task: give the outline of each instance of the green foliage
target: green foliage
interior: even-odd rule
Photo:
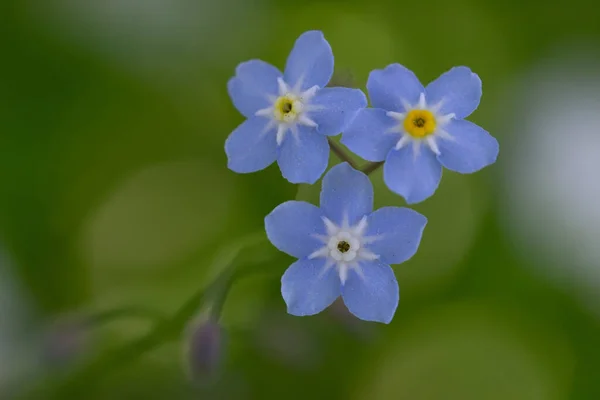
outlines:
[[[590,0],[572,0],[567,7],[558,3],[506,1],[402,2],[387,0],[338,2],[247,2],[240,0],[201,3],[189,10],[179,1],[132,2],[141,8],[133,14],[100,5],[126,3],[50,1],[47,5],[15,0],[3,5],[0,42],[4,57],[0,67],[0,238],[12,258],[11,271],[30,307],[17,316],[27,322],[26,334],[36,330],[44,319],[72,310],[98,310],[143,305],[169,315],[167,325],[121,324],[103,326],[91,364],[77,365],[66,376],[36,369],[27,378],[27,388],[37,387],[31,398],[104,399],[270,398],[389,399],[600,399],[600,331],[597,318],[572,296],[527,271],[537,254],[517,255],[505,229],[497,187],[503,161],[478,176],[445,176],[437,195],[415,208],[430,219],[418,255],[395,269],[401,288],[400,306],[391,326],[373,326],[332,313],[299,319],[286,316],[278,279],[291,260],[284,256],[260,260],[255,275],[236,280],[223,309],[223,326],[230,332],[225,373],[213,386],[196,388],[187,381],[182,363],[183,333],[188,318],[201,309],[201,292],[222,270],[210,261],[250,233],[262,230],[264,216],[278,204],[295,197],[317,203],[320,184],[299,187],[286,183],[275,166],[256,174],[239,176],[227,169],[223,143],[233,128],[243,120],[227,99],[226,83],[238,62],[257,57],[282,66],[293,40],[306,29],[322,29],[331,43],[340,75],[350,71],[355,85],[364,89],[369,70],[394,62],[404,63],[426,82],[454,65],[468,65],[482,77],[485,96],[472,119],[495,134],[501,144],[500,159],[511,151],[502,144],[511,137],[502,124],[511,115],[501,106],[508,86],[533,64],[544,62],[553,46],[576,37],[586,37],[598,48],[600,6]],[[384,187],[380,172],[374,174],[376,206],[404,204]],[[277,334],[265,341],[264,327]],[[286,348],[304,349],[290,355]],[[0,368],[0,398],[4,387]]]

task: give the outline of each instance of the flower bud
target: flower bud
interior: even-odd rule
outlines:
[[[223,357],[224,343],[224,333],[223,329],[218,323],[212,319],[198,323],[191,329],[188,341],[188,347],[186,355],[190,375],[193,380],[205,381],[213,379],[218,371]]]
[[[41,355],[43,362],[52,367],[65,367],[80,359],[86,351],[89,343],[89,331],[87,321],[83,318],[76,316],[63,316],[49,323],[44,332],[42,339],[42,344]]]

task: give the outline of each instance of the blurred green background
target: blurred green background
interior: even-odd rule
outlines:
[[[4,0],[0,8],[0,229],[0,398],[58,399],[266,399],[270,398],[523,400],[600,399],[600,132],[600,8],[593,0],[572,0],[568,2],[466,0],[415,2],[397,0],[284,2],[268,0]],[[239,62],[258,57],[282,68],[297,36],[308,29],[321,29],[333,48],[338,82],[364,88],[370,70],[401,62],[427,83],[454,65],[467,65],[481,76],[485,90],[481,106],[470,118],[498,138],[501,149],[498,163],[473,176],[446,172],[436,196],[414,207],[430,219],[419,251],[409,262],[394,267],[401,287],[401,302],[390,326],[363,323],[350,317],[339,303],[317,317],[289,318],[279,291],[279,277],[292,260],[282,256],[262,264],[261,272],[236,281],[224,306],[222,325],[228,334],[220,370],[200,385],[186,373],[186,332],[142,349],[136,340],[154,329],[145,318],[121,318],[88,331],[76,321],[87,313],[122,307],[148,307],[170,315],[217,274],[219,251],[262,229],[264,216],[284,200],[313,197],[321,184],[299,189],[283,180],[276,166],[252,175],[237,175],[227,169],[223,145],[229,133],[243,120],[228,98],[225,85]],[[389,192],[375,173],[376,205],[403,205],[402,199]]]

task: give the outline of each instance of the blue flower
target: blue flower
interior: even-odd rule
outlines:
[[[495,162],[499,151],[498,142],[484,129],[464,119],[478,107],[482,93],[481,79],[467,67],[454,67],[424,88],[413,72],[398,64],[392,64],[381,70],[375,70],[370,73],[367,86],[371,103],[374,108],[362,109],[343,134],[342,141],[351,151],[369,161],[384,161],[384,180],[390,189],[404,197],[408,204],[418,203],[430,197],[438,187],[442,173],[442,167],[461,173],[472,173]]]
[[[235,106],[247,119],[232,132],[225,145],[229,169],[239,173],[249,173],[264,169],[277,160],[283,176],[292,183],[315,183],[327,168],[329,156],[328,136],[336,135],[343,131],[359,109],[367,106],[366,96],[361,90],[346,88],[325,88],[333,74],[334,60],[331,48],[320,31],[309,31],[300,36],[288,58],[284,74],[268,63],[258,60],[247,61],[238,65],[235,76],[228,83],[228,92]]]
[[[399,287],[390,265],[404,262],[416,253],[427,219],[422,215],[408,208],[386,207],[373,212],[373,188],[369,178],[346,163],[342,163],[332,168],[324,177],[320,199],[321,207],[299,201],[289,201],[278,206],[264,219],[268,238],[280,250],[299,259],[289,267],[282,277],[282,294],[290,314],[300,316],[318,314],[341,295],[349,311],[362,320],[390,323],[399,301]]]

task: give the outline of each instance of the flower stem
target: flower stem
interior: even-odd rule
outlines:
[[[361,169],[361,171],[367,175],[369,175],[378,169],[382,166],[384,162],[382,161],[378,162],[372,162],[368,164]]]
[[[218,319],[229,289],[233,280],[257,270],[264,271],[265,262],[270,261],[274,256],[279,254],[265,249],[260,243],[268,244],[263,231],[258,234],[252,235],[241,241],[224,249],[215,262],[222,266],[220,273],[212,283],[192,294],[172,316],[156,323],[154,327],[147,333],[110,351],[104,356],[93,360],[62,381],[52,382],[45,386],[33,388],[34,399],[38,389],[47,398],[48,393],[56,394],[54,398],[80,398],[86,393],[106,374],[135,361],[148,352],[164,343],[177,339],[204,302],[211,305],[211,317]],[[275,250],[270,245],[268,249]],[[113,314],[119,314],[116,310]]]
[[[354,169],[358,169],[358,166],[356,164],[349,156],[344,150],[337,142],[330,138],[328,138],[328,141],[333,152],[341,161],[346,162]]]
[[[214,289],[213,293],[207,293],[207,297],[211,297],[210,314],[210,318],[216,322],[219,321],[223,307],[230,289],[233,283],[235,272],[230,268],[229,270],[224,272],[213,285]]]
[[[346,162],[353,168],[361,171],[367,175],[369,175],[378,169],[383,165],[383,161],[379,162],[371,162],[361,168],[356,164],[346,152],[337,142],[330,138],[328,140],[330,147],[333,152],[341,161]]]
[[[160,312],[150,308],[138,306],[131,306],[127,307],[117,308],[97,312],[91,315],[87,318],[88,322],[94,326],[105,324],[120,319],[128,318],[145,319],[151,322],[158,323],[163,321],[167,318]]]

